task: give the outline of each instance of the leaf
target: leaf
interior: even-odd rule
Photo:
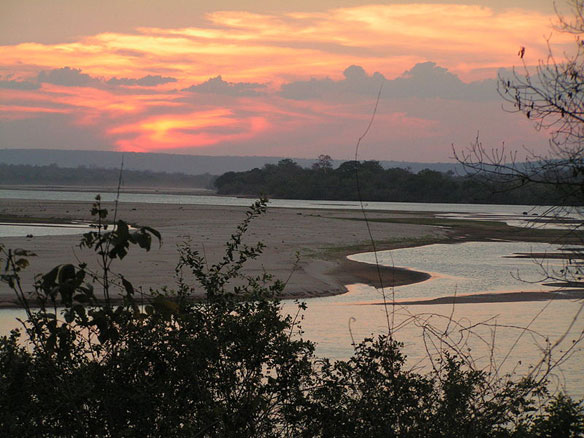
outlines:
[[[162,238],[160,232],[159,233],[156,229],[146,226],[140,228],[145,231],[143,232],[147,232],[155,236],[158,240],[160,245],[162,244]]]
[[[151,246],[151,236],[141,229],[138,231],[134,232],[131,236],[133,241],[139,245],[140,247],[149,251]]]
[[[120,241],[124,241],[128,240],[129,234],[129,227],[127,223],[126,222],[122,220],[118,220],[116,223],[116,233]]]
[[[76,301],[80,303],[88,303],[89,301],[89,297],[85,294],[78,294],[73,297],[73,299]]]
[[[123,285],[126,291],[129,295],[134,295],[135,292],[132,284],[122,276],[121,278],[122,282]]]
[[[74,319],[74,313],[71,309],[64,311],[64,316],[65,320],[67,323],[71,323]]]
[[[177,303],[170,299],[161,296],[157,296],[152,303],[153,308],[164,317],[168,318],[172,315],[178,313],[179,307]]]
[[[54,352],[56,344],[56,336],[55,334],[51,334],[47,339],[46,346],[47,352],[51,354]]]
[[[15,261],[15,265],[20,269],[23,269],[30,265],[28,260],[24,258],[20,258]]]
[[[58,270],[58,282],[61,283],[65,283],[72,280],[76,279],[76,272],[75,267],[71,264],[65,264],[60,266]]]
[[[36,254],[34,252],[20,248],[18,248],[13,250],[13,254],[16,256],[20,256],[27,257],[36,256]]]

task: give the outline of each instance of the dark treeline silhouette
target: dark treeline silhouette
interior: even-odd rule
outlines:
[[[120,173],[119,169],[109,169],[81,166],[74,168],[60,167],[55,164],[44,166],[0,164],[0,184],[11,185],[97,185],[102,186],[117,185]],[[210,174],[194,175],[189,175],[182,173],[175,173],[131,170],[123,169],[123,182],[125,186],[208,188],[212,187],[215,176]]]
[[[303,168],[291,159],[283,159],[276,165],[270,164],[244,172],[228,172],[215,179],[215,185],[219,194],[242,195],[256,196],[261,193],[276,198],[299,199],[382,201],[389,202],[434,202],[457,203],[491,203],[544,205],[573,204],[572,200],[564,198],[557,188],[529,185],[509,191],[505,185],[491,179],[487,181],[479,176],[460,176],[451,172],[445,173],[426,169],[416,173],[400,168],[384,169],[378,161],[347,161],[334,170],[327,158],[323,156],[310,168]],[[356,183],[358,177],[360,194]]]

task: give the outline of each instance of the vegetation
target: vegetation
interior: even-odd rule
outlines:
[[[563,395],[547,397],[544,378],[496,376],[474,368],[466,353],[454,346],[432,358],[433,367],[427,374],[409,369],[393,332],[361,342],[347,361],[314,358],[314,344],[302,338],[299,315],[284,315],[275,296],[285,285],[265,275],[251,278],[244,273],[245,262],[261,254],[262,244],[246,245],[241,242],[251,220],[265,210],[265,201],[256,202],[226,245],[225,257],[213,265],[187,244],[180,247],[177,267],[178,289],[164,289],[144,295],[115,269],[115,264],[137,246],[146,250],[161,236],[148,226],[131,231],[122,219],[106,225],[107,213],[97,200],[92,211],[96,221],[92,231],[84,235],[80,244],[93,249],[100,261],[101,272],[90,272],[84,263],[61,265],[38,278],[30,295],[18,276],[33,253],[3,249],[1,279],[11,285],[27,312],[22,328],[0,338],[0,430],[3,436],[34,437],[319,437],[390,436],[401,437],[584,437],[584,413],[582,405]],[[189,298],[198,287],[205,292],[204,302],[194,302]],[[124,297],[121,305],[111,304],[114,292]],[[34,297],[41,307],[33,310],[29,304]]]
[[[45,166],[25,165],[10,165],[0,163],[0,184],[11,185],[74,185],[81,186],[85,185],[102,187],[108,186],[117,187],[120,170],[80,166],[76,168],[60,167],[54,164]],[[197,175],[189,175],[182,173],[124,170],[124,186],[158,187],[210,188],[215,177],[209,174]]]
[[[379,201],[394,202],[436,202],[459,203],[492,203],[546,205],[551,203],[556,204],[558,200],[558,194],[553,187],[526,186],[518,190],[510,191],[497,181],[488,181],[479,176],[457,176],[452,173],[443,173],[426,169],[416,173],[400,168],[385,169],[376,161],[347,161],[334,170],[326,160],[320,160],[310,169],[302,168],[289,158],[281,161],[276,165],[267,163],[263,168],[242,172],[227,172],[216,179],[214,183],[219,193],[256,196],[263,193],[277,198]],[[582,200],[571,197],[564,200],[568,204]],[[358,173],[359,185],[356,184]]]
[[[566,211],[562,206],[569,205],[583,206],[584,201],[584,46],[581,41],[584,36],[584,0],[565,0],[556,4],[559,20],[557,26],[558,31],[574,35],[574,50],[563,53],[564,58],[559,62],[551,50],[545,60],[539,60],[536,68],[529,67],[526,60],[529,55],[529,50],[522,46],[518,53],[523,64],[521,69],[514,69],[511,77],[500,75],[498,83],[499,93],[507,103],[509,112],[520,113],[533,122],[536,130],[544,130],[550,134],[549,148],[546,153],[539,153],[526,149],[526,157],[518,160],[517,152],[500,149],[485,148],[478,139],[467,149],[454,152],[456,158],[471,175],[490,181],[502,182],[510,190],[522,190],[526,187],[537,187],[555,194],[555,199],[547,205],[554,206],[548,210],[547,215],[556,218],[575,213],[579,214],[579,220],[570,231],[570,239],[584,243],[583,223],[580,209]],[[558,272],[552,271],[547,273],[550,279],[570,284],[578,284],[584,277],[584,270],[580,263],[573,261]],[[575,248],[575,260],[581,260],[584,254],[581,248]],[[560,11],[566,11],[565,6],[569,9],[567,15]]]
[[[550,133],[550,147],[547,153],[539,154],[527,149],[525,160],[518,162],[517,153],[503,149],[487,149],[477,140],[469,149],[454,151],[457,159],[470,173],[504,181],[510,188],[519,188],[529,185],[554,188],[558,192],[560,201],[566,197],[580,200],[584,199],[584,117],[584,101],[582,97],[584,90],[584,46],[581,41],[584,34],[584,2],[580,0],[568,0],[558,3],[558,9],[566,3],[571,13],[567,16],[559,13],[558,31],[574,35],[574,49],[571,53],[564,53],[565,58],[559,62],[551,51],[545,60],[540,60],[535,70],[527,66],[528,49],[522,47],[519,53],[524,68],[518,70],[514,69],[511,77],[499,76],[499,93],[509,105],[507,109],[511,112],[520,113],[533,122],[536,130],[544,130]],[[558,201],[549,205],[559,205]]]

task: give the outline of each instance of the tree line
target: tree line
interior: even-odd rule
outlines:
[[[384,169],[378,161],[346,161],[334,170],[328,156],[321,156],[311,168],[303,168],[291,159],[285,159],[276,164],[267,164],[263,167],[241,172],[228,172],[218,177],[214,183],[219,194],[256,196],[263,194],[276,198],[326,200],[355,200],[393,202],[491,203],[541,205],[579,204],[580,200],[564,194],[561,187],[526,184],[521,187],[515,187],[511,190],[504,177],[499,180],[478,175],[457,175],[452,172],[444,173],[428,169],[415,173],[407,169],[399,168]]]
[[[31,165],[13,165],[0,163],[0,184],[11,185],[78,185],[117,186],[120,174],[119,169],[112,169],[82,166],[74,168],[68,167],[61,167],[55,164],[43,166]],[[124,169],[122,177],[124,186],[171,187],[200,188],[211,188],[215,176],[207,173],[200,175],[190,175],[182,173],[157,172],[145,170],[134,170]]]

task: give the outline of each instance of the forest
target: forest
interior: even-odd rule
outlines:
[[[219,194],[257,196],[261,194],[277,198],[323,200],[354,200],[392,202],[488,203],[540,205],[574,205],[578,203],[578,199],[565,192],[564,187],[516,182],[511,185],[505,175],[498,177],[479,175],[457,175],[452,172],[444,173],[427,169],[415,173],[407,169],[397,168],[384,169],[378,161],[346,161],[334,170],[330,163],[330,157],[323,156],[310,168],[303,168],[291,159],[285,159],[276,164],[267,164],[262,168],[257,168],[243,172],[227,172],[216,179],[214,183]]]

